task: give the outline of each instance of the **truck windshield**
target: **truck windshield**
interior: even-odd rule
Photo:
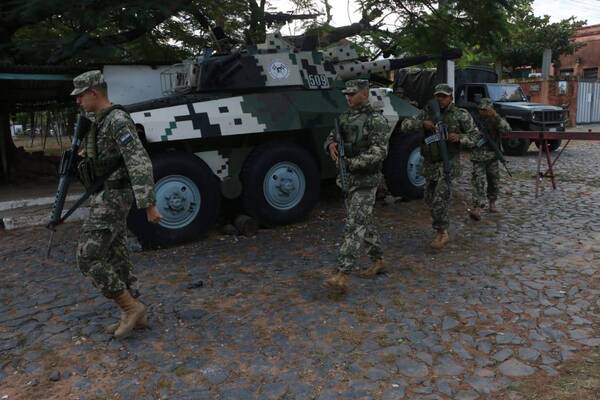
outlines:
[[[490,96],[493,101],[502,102],[522,102],[527,100],[519,85],[514,85],[490,84],[488,87]]]

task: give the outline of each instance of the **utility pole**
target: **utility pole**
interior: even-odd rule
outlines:
[[[436,74],[438,78],[438,83],[447,83],[454,88],[455,84],[455,64],[453,60],[440,60],[437,65]],[[438,0],[438,11],[443,12],[447,5],[448,0]]]
[[[550,49],[544,49],[543,53],[542,68],[542,76],[544,80],[548,79],[550,74],[550,70],[552,58],[552,50]]]

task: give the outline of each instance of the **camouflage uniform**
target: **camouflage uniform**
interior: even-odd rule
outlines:
[[[365,244],[368,255],[375,261],[382,259],[383,255],[378,233],[373,221],[373,210],[377,188],[382,179],[381,167],[387,153],[390,130],[387,120],[368,103],[359,107],[350,108],[340,116],[340,128],[344,139],[348,172],[348,213],[346,221],[344,239],[339,252],[338,259],[340,272],[349,272],[355,268],[354,264],[358,256],[361,245]],[[362,80],[347,81],[345,93],[352,93],[368,86],[368,81]],[[326,139],[324,146],[326,153],[330,144],[335,142],[335,130],[333,130]]]
[[[500,176],[499,167],[499,162],[495,153],[491,147],[485,143],[483,137],[479,136],[474,140],[476,144],[482,143],[475,146],[471,154],[471,160],[473,165],[472,176],[472,206],[478,208],[485,206],[486,194],[486,180],[487,182],[487,197],[490,202],[495,202],[497,198],[499,190],[499,180]],[[510,132],[511,128],[507,121],[497,114],[492,118],[488,118],[480,117],[481,124],[497,145],[500,145],[502,134]],[[493,108],[493,104],[490,99],[484,98],[479,105],[479,109]]]
[[[135,296],[137,291],[137,279],[133,273],[133,266],[129,259],[126,243],[126,218],[134,199],[138,208],[144,209],[155,204],[152,165],[148,155],[137,135],[134,124],[128,113],[117,105],[98,112],[85,141],[84,160],[79,166],[81,172],[83,165],[91,165],[96,177],[105,175],[107,171],[121,164],[119,168],[107,179],[102,190],[90,197],[90,215],[84,223],[78,245],[77,254],[78,267],[85,276],[89,276],[106,297],[113,298],[125,289],[130,289],[131,294]],[[76,77],[74,95],[79,89],[94,86],[102,82],[102,77],[99,71],[92,71]]]
[[[435,230],[447,230],[449,226],[448,210],[451,193],[444,176],[442,159],[436,142],[427,145],[424,140],[421,144],[421,153],[424,159],[421,172],[426,180],[424,197],[426,203],[431,209],[432,225]],[[441,110],[443,123],[447,124],[449,133],[453,132],[459,134],[460,139],[459,143],[447,142],[448,153],[452,179],[457,179],[461,175],[460,162],[460,153],[461,145],[472,147],[473,143],[473,137],[479,133],[468,111],[458,108],[452,102],[445,110]],[[404,132],[417,132],[422,134],[424,139],[434,132],[424,130],[423,125],[424,120],[434,121],[434,116],[428,104],[424,109],[420,111],[414,116],[403,121],[401,127]],[[436,92],[452,95],[452,89],[446,84],[436,85]],[[445,91],[438,91],[440,87]]]

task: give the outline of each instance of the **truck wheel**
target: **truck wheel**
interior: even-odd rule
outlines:
[[[298,145],[287,143],[269,143],[256,147],[244,162],[242,173],[243,192],[242,197],[243,206],[247,213],[253,216],[262,224],[266,226],[273,226],[291,223],[304,219],[317,203],[320,193],[320,175],[316,162],[309,152]]]
[[[153,158],[153,166],[157,207],[162,216],[160,223],[156,225],[148,223],[145,212],[134,207],[128,217],[128,225],[143,246],[153,248],[173,245],[194,239],[206,233],[216,220],[220,205],[220,194],[217,180],[210,169],[202,159],[187,153],[174,152],[160,154]]]
[[[504,154],[512,156],[521,156],[526,154],[530,144],[530,141],[527,139],[503,139],[502,142],[502,147]]]
[[[551,153],[552,152],[556,150],[560,147],[561,143],[561,140],[559,139],[557,140],[549,140],[548,142]],[[535,143],[539,150],[539,145],[540,147],[539,141],[536,140]]]
[[[421,135],[415,133],[405,134],[398,131],[393,134],[389,144],[388,156],[383,165],[383,170],[387,186],[392,195],[396,196],[400,196],[412,199],[422,198],[424,193],[425,179],[420,173],[421,166],[423,162],[420,150],[421,139]]]

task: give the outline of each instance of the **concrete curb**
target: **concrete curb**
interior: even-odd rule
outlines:
[[[0,211],[5,211],[28,207],[38,206],[49,205],[54,203],[55,197],[43,197],[39,198],[15,200],[0,202]],[[73,202],[83,195],[83,193],[78,194],[67,195],[66,202]]]
[[[47,224],[50,212],[50,207],[43,207],[54,204],[55,197],[39,197],[41,198],[24,199],[0,202],[0,212],[6,215],[0,217],[0,229],[8,231],[26,227],[43,226]],[[66,223],[84,220],[89,214],[89,207],[80,207],[70,216]],[[81,197],[82,194],[73,194],[66,197],[65,210],[63,210],[63,216],[67,211],[71,204]]]
[[[0,219],[0,223],[4,230],[8,231],[26,227],[41,226],[45,226],[48,222],[48,212],[41,214],[25,216],[4,217]],[[66,223],[84,220],[89,214],[89,207],[80,207],[73,213],[65,223]],[[63,215],[67,212],[66,211],[63,211]]]

